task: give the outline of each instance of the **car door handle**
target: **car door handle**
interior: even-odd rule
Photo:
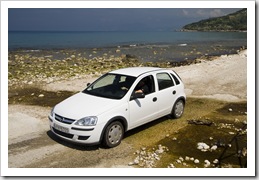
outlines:
[[[157,101],[157,97],[154,97],[153,100],[153,102],[156,102]]]
[[[175,89],[172,93],[172,94],[176,94],[176,93]]]

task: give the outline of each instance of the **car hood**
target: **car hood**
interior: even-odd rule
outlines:
[[[115,106],[119,104],[120,100],[116,100],[105,98],[95,96],[87,94],[80,92],[66,99],[60,103],[55,106],[54,111],[55,113],[64,117],[77,120],[78,119],[88,116],[97,116],[115,107]]]

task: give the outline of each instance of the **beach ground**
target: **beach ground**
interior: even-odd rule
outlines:
[[[48,119],[48,115],[52,107],[57,101],[81,90],[85,88],[86,84],[93,81],[98,76],[87,76],[70,79],[47,82],[44,86],[36,86],[28,81],[27,86],[21,85],[13,86],[9,86],[8,123],[8,164],[9,168],[31,167],[55,167],[59,168],[64,167],[132,167],[138,167],[137,165],[129,166],[136,156],[135,152],[140,149],[156,147],[163,142],[168,145],[164,140],[169,137],[174,137],[182,129],[187,126],[187,121],[191,119],[198,119],[201,117],[218,117],[226,116],[225,122],[233,121],[240,123],[246,122],[247,75],[247,51],[245,50],[237,54],[220,56],[213,60],[204,60],[200,63],[172,68],[179,74],[185,84],[185,89],[187,96],[187,101],[185,113],[182,120],[159,119],[155,122],[126,133],[125,137],[121,144],[117,148],[107,149],[101,146],[95,146],[91,147],[74,145],[63,141],[53,136],[49,130]],[[157,163],[158,168],[170,165],[162,164],[163,160],[160,156],[161,163]],[[141,140],[143,137],[147,137],[148,141]],[[47,101],[53,97],[54,101]],[[163,129],[170,125],[170,129]],[[232,111],[237,114],[229,113],[225,113]],[[152,138],[155,134],[157,138]],[[224,109],[219,112],[218,109]]]

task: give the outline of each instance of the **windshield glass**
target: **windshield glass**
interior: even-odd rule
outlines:
[[[83,93],[90,94],[96,96],[114,99],[121,99],[128,91],[132,85],[136,78],[135,77],[117,74],[111,74],[109,73],[104,75],[97,80],[83,91]]]

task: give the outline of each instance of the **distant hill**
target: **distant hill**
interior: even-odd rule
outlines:
[[[225,16],[213,18],[206,19],[204,20],[186,25],[182,28],[182,31],[246,31],[247,29],[247,9],[243,9],[236,12]]]

